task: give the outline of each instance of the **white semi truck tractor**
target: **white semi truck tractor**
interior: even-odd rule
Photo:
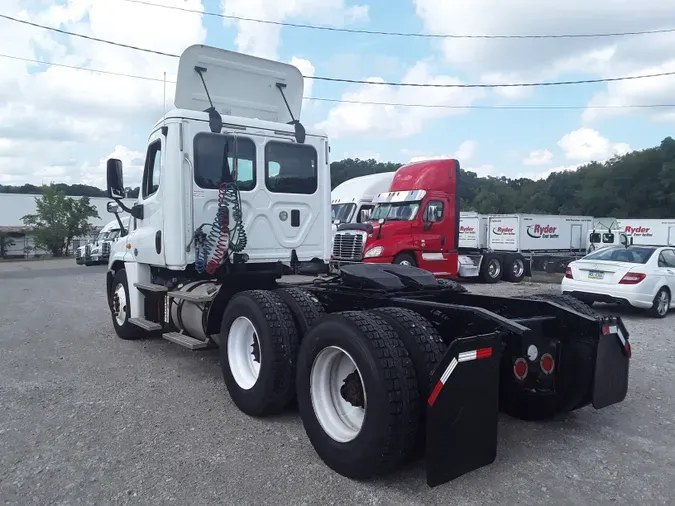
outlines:
[[[140,194],[134,206],[125,206],[122,162],[111,158],[107,164],[108,209],[119,217],[119,208],[131,216],[128,234],[112,245],[105,284],[113,326],[120,339],[137,339],[154,333],[191,350],[218,348],[225,386],[236,407],[249,416],[260,417],[285,410],[295,399],[310,442],[321,459],[336,472],[358,480],[384,474],[426,452],[427,483],[433,487],[492,462],[496,457],[498,409],[522,418],[539,419],[591,405],[597,409],[622,401],[626,395],[630,354],[629,335],[619,316],[600,316],[576,300],[558,295],[525,298],[476,296],[451,280],[436,280],[430,272],[409,266],[358,264],[344,266],[337,275],[308,278],[307,283],[291,285],[284,277],[308,265],[326,274],[331,252],[329,142],[323,131],[305,129],[300,122],[304,78],[295,66],[205,46],[190,46],[180,57],[174,108],[158,121],[150,133]],[[358,224],[359,232],[372,233],[367,223]]]

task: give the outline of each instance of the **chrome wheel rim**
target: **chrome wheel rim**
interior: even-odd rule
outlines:
[[[113,297],[113,315],[117,324],[120,326],[124,325],[127,317],[127,311],[128,311],[126,295],[123,284],[122,283],[118,283],[114,290]]]

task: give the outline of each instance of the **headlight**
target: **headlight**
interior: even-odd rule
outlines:
[[[377,246],[368,250],[365,254],[364,258],[369,258],[378,257],[382,255],[383,251],[383,247],[381,246]]]

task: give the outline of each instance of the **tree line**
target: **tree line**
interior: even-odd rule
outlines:
[[[479,177],[473,172],[461,170],[459,195],[462,210],[486,213],[522,213],[584,215],[621,218],[675,218],[675,140],[668,136],[657,146],[614,157],[605,163],[591,162],[574,171],[552,173],[548,178],[535,181],[527,178]],[[346,159],[331,163],[331,184],[332,188],[348,179],[368,174],[396,171],[403,163],[381,162],[374,160]],[[105,191],[89,185],[68,185],[62,183],[49,186],[66,196],[107,197]],[[42,188],[27,184],[22,186],[0,186],[0,192],[42,194]],[[129,197],[137,197],[139,188],[129,189]]]

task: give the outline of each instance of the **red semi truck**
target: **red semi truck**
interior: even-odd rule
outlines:
[[[376,206],[368,223],[348,223],[340,225],[335,236],[331,262],[333,267],[354,262],[396,264],[416,266],[431,272],[438,278],[454,278],[458,276],[459,200],[456,196],[459,180],[459,161],[449,159],[418,162],[406,165],[398,169],[392,181],[389,192],[379,194],[372,200]]]
[[[340,265],[356,262],[373,263],[390,263],[414,266],[430,271],[438,278],[472,278],[479,277],[486,282],[496,282],[503,278],[509,281],[519,282],[525,275],[529,275],[529,265],[519,251],[487,251],[471,249],[465,251],[462,247],[462,237],[458,191],[460,170],[458,160],[445,159],[412,163],[399,168],[391,182],[390,191],[378,194],[372,201],[376,206],[368,223],[360,224],[344,224],[340,226],[334,240],[331,264],[332,270],[338,270]]]

